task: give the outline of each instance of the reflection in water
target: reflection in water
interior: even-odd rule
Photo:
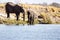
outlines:
[[[53,24],[49,25],[45,25],[41,24],[35,25],[7,25],[1,24],[0,27],[0,40],[60,40],[60,25],[51,25]]]

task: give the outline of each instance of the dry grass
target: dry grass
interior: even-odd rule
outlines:
[[[26,12],[28,9],[32,9],[36,11],[34,12],[38,12],[35,14],[42,16],[44,17],[42,18],[44,23],[55,24],[60,24],[60,8],[55,7],[51,6],[47,6],[43,7],[45,6],[35,5],[23,4],[18,4],[24,8],[26,14],[28,13]],[[24,22],[21,20],[18,21],[10,19],[5,19],[7,20],[2,20],[4,21],[0,20],[0,23],[4,22],[2,23],[6,24],[27,24],[27,20],[26,22]],[[0,12],[4,13],[5,12],[5,8],[4,5],[6,4],[2,4],[1,3],[0,8],[3,6],[2,10],[0,10]],[[35,19],[34,23],[36,24],[40,22],[37,21],[40,19]],[[26,17],[27,19],[27,14]],[[54,9],[54,13],[53,11]],[[46,9],[47,9],[47,10],[46,11]],[[52,9],[53,9],[53,10],[52,11]]]

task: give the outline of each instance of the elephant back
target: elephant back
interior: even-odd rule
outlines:
[[[6,4],[13,6],[17,5],[13,3],[11,3],[13,2],[9,2]]]

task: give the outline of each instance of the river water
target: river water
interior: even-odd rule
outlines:
[[[0,24],[0,40],[60,40],[60,25],[58,24],[59,25],[55,24],[56,25],[52,24],[48,24],[50,25],[46,24],[42,24],[30,25],[8,25]]]

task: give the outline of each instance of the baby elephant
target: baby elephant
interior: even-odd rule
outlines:
[[[28,19],[29,24],[34,24],[34,14],[33,14],[29,11],[27,11]]]

